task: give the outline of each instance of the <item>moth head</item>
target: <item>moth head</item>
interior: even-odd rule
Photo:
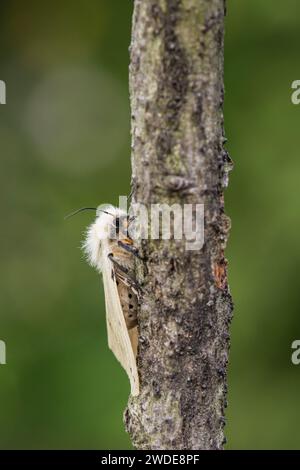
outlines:
[[[100,206],[97,208],[95,221],[88,227],[83,245],[83,250],[90,265],[94,267],[101,272],[102,270],[102,261],[103,247],[106,246],[104,242],[109,240],[121,238],[121,235],[125,229],[127,218],[127,213],[111,205],[106,206]]]
[[[110,238],[113,239],[118,239],[123,240],[128,238],[129,218],[127,214],[122,211],[118,210],[119,211],[115,214],[111,223],[110,230]]]

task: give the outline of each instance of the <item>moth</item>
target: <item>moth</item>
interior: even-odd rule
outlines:
[[[131,394],[135,396],[139,395],[139,381],[136,362],[138,338],[137,310],[139,293],[134,274],[134,258],[138,253],[134,246],[133,241],[128,234],[130,219],[126,212],[113,206],[106,206],[97,212],[96,220],[88,227],[83,246],[89,264],[102,274],[105,298],[108,345],[128,375],[131,386]]]

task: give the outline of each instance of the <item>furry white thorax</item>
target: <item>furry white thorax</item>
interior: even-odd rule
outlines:
[[[114,223],[116,218],[126,215],[126,212],[111,205],[101,206],[101,210],[97,210],[97,215],[94,223],[89,226],[87,230],[85,239],[82,246],[85,254],[90,265],[96,268],[100,273],[102,270],[102,257],[107,255],[106,251],[109,252],[110,230]],[[107,213],[100,211],[102,210],[106,211]]]

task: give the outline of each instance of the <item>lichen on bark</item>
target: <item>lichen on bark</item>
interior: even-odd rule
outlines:
[[[225,5],[223,0],[135,0],[132,32],[130,78],[132,121],[132,202],[142,203],[148,207],[154,203],[205,204],[205,243],[200,251],[185,250],[185,240],[139,240],[139,248],[146,261],[137,263],[137,276],[142,289],[142,299],[138,314],[139,324],[139,342],[138,365],[141,387],[140,396],[130,398],[125,415],[125,424],[135,447],[141,449],[222,449],[224,442],[224,412],[226,405],[226,371],[229,347],[229,326],[232,314],[232,302],[227,283],[226,261],[224,255],[230,223],[224,212],[224,190],[231,161],[224,147],[225,140],[223,128],[223,44]]]

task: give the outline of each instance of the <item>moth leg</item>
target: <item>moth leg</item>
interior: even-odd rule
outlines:
[[[116,275],[116,279],[130,289],[138,298],[139,299],[140,298],[141,288],[137,281],[127,275],[123,275],[122,273],[117,272]]]
[[[116,274],[118,278],[122,278],[122,279],[124,283],[124,279],[126,279],[127,286],[131,288],[138,297],[140,292],[141,292],[141,288],[137,282],[126,267],[122,266],[114,257],[112,253],[111,252],[108,256],[108,257],[114,265]]]
[[[113,264],[114,264],[115,268],[116,268],[126,274],[130,273],[129,272],[128,268],[125,267],[120,264],[114,257],[112,253],[110,253],[109,252],[108,257]]]
[[[118,246],[119,246],[125,250],[126,251],[132,254],[138,258],[138,259],[143,260],[145,259],[139,254],[139,253],[138,249],[132,245],[130,244],[125,243],[119,240],[118,242]]]
[[[129,288],[130,288],[137,297],[140,298],[141,291],[142,291],[141,287],[138,283],[133,277],[128,274],[123,274],[122,272],[118,272],[116,269],[116,275],[118,280],[119,280]]]

